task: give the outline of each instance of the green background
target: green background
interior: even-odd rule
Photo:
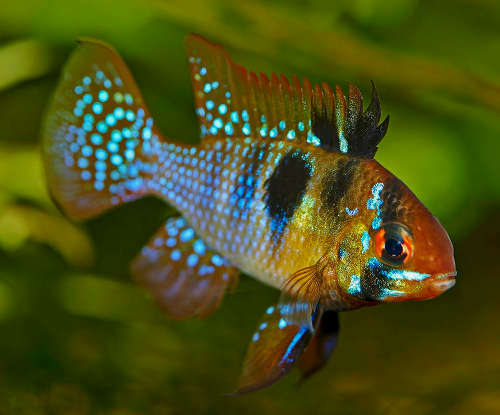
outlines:
[[[436,414],[500,414],[500,277],[499,273],[500,199],[500,4],[492,0],[354,0],[196,1],[108,0],[0,1],[0,414],[140,414],[215,413]],[[183,39],[191,31],[225,45],[235,60],[257,71],[284,73],[345,86],[350,80],[368,96],[371,78],[377,83],[384,114],[391,114],[389,131],[376,158],[407,183],[449,231],[455,245],[458,274],[456,287],[434,301],[383,306],[342,314],[340,343],[327,368],[300,385],[295,371],[270,389],[237,398],[222,395],[233,390],[249,339],[263,310],[277,298],[277,292],[243,276],[235,293],[226,297],[221,308],[207,320],[172,321],[165,317],[143,290],[131,282],[127,270],[128,262],[172,211],[156,198],[138,201],[82,225],[71,224],[60,215],[47,196],[40,159],[39,124],[63,65],[78,36],[96,37],[114,45],[129,65],[162,132],[173,139],[196,143],[198,133]]]

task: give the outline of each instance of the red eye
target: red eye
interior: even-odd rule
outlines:
[[[397,266],[402,264],[412,257],[413,245],[410,234],[402,224],[390,223],[379,230],[375,236],[375,249],[378,256],[387,263]]]

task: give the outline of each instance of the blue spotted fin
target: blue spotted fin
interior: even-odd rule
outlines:
[[[303,324],[293,322],[303,320],[301,307],[291,307],[286,302],[268,308],[261,319],[253,336],[244,361],[243,368],[236,394],[251,392],[269,386],[288,373],[300,357],[312,336],[313,330],[309,323]],[[292,315],[296,311],[300,315],[297,319]]]
[[[146,286],[166,313],[173,318],[181,319],[193,316],[205,317],[217,309],[227,288],[234,289],[237,282],[238,270],[230,265],[226,260],[211,249],[199,238],[182,217],[168,219],[165,225],[155,234],[151,240],[141,251],[132,263],[131,271],[135,278]]]
[[[161,138],[145,105],[142,97],[131,75],[122,59],[112,48],[100,42],[86,40],[81,42],[65,67],[57,89],[47,112],[43,129],[43,150],[47,179],[51,194],[55,201],[70,218],[77,219],[86,219],[120,203],[132,200],[152,191],[158,156],[161,148]]]
[[[298,365],[304,379],[308,377],[323,367],[327,363],[337,344],[338,339],[339,325],[338,312],[331,310],[327,310],[319,314],[318,320],[314,334],[304,352],[300,358]]]
[[[349,84],[349,93],[346,98],[338,85],[334,91],[325,83],[313,85],[306,78],[301,85],[297,77],[293,75],[291,82],[283,75],[279,76],[273,73],[270,79],[264,74],[258,75],[233,62],[222,47],[211,43],[197,35],[188,35],[186,44],[202,137],[229,137],[233,136],[297,141],[306,145],[319,146],[327,151],[344,153],[366,158],[373,158],[378,144],[386,133],[389,116],[379,126],[380,114],[380,103],[374,84],[371,104],[363,112],[363,101],[360,91],[354,85]]]

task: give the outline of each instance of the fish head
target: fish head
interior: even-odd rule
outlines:
[[[359,214],[347,225],[338,250],[336,276],[340,290],[346,298],[369,303],[394,302],[431,299],[454,287],[456,272],[452,243],[445,229],[433,215],[403,183],[382,167],[375,160],[370,160],[372,174],[366,174],[364,180],[369,183],[359,203]]]

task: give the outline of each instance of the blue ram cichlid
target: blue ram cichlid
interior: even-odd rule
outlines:
[[[441,225],[406,186],[372,158],[388,127],[388,117],[380,124],[380,102],[374,86],[371,104],[364,110],[360,91],[351,84],[346,97],[338,86],[333,91],[327,84],[313,85],[306,79],[301,84],[295,76],[290,83],[285,77],[257,75],[232,62],[223,49],[193,34],[186,39],[202,142],[195,146],[167,141],[158,130],[126,65],[112,48],[95,41],[83,41],[69,60],[49,109],[43,131],[45,168],[51,195],[71,219],[84,220],[126,202],[148,195],[158,196],[176,208],[180,215],[169,219],[132,262],[131,272],[148,288],[170,317],[207,316],[218,307],[227,288],[235,286],[240,270],[282,291],[279,303],[267,309],[252,338],[237,391],[242,393],[268,386],[285,375],[296,362],[305,377],[325,365],[336,344],[339,326],[337,312],[381,303],[432,298],[453,286],[456,273],[451,242]]]

